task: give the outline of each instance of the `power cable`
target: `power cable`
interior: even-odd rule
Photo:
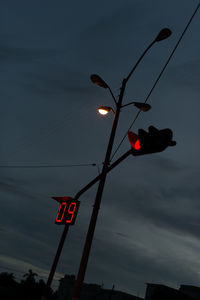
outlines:
[[[74,167],[78,167],[93,166],[97,166],[97,164],[96,163],[93,163],[89,164],[80,164],[58,165],[0,165],[0,168],[59,168]]]
[[[149,98],[157,84],[160,79],[168,64],[175,52],[184,35],[197,12],[200,6],[200,3],[199,3],[196,8],[190,19],[187,24],[180,37],[170,55],[160,73],[154,83],[149,93],[146,98],[145,103],[147,102]],[[140,115],[141,111],[142,110],[139,110],[132,122],[122,139],[121,141],[114,152],[111,158],[111,162],[112,160],[119,149],[121,145],[126,137],[129,131],[132,127],[139,115]]]

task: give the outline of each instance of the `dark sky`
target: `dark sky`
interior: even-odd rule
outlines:
[[[45,279],[49,271],[63,227],[54,225],[58,205],[50,196],[68,195],[73,196],[98,173],[97,167],[51,168],[6,168],[1,166],[59,165],[97,163],[101,168],[112,123],[113,115],[103,118],[95,112],[99,105],[113,105],[108,91],[92,85],[89,74],[97,73],[112,87],[114,94],[118,95],[122,80],[129,72],[143,51],[163,27],[169,27],[173,33],[169,39],[154,45],[129,81],[123,103],[134,101],[144,101],[154,82],[166,61],[198,3],[196,0],[161,0],[59,1],[17,1],[1,0],[0,5],[0,67],[1,130],[0,167],[1,204],[0,230],[1,234],[0,271],[13,271],[19,277],[30,268]],[[200,174],[199,143],[200,77],[200,17],[198,12],[149,100],[152,108],[149,112],[140,114],[133,128],[135,131],[153,125],[159,128],[172,128],[177,145],[161,153],[140,157],[130,157],[108,175],[85,281],[99,283],[110,289],[114,283],[117,290],[143,295],[146,282],[166,284],[176,288],[181,284],[199,285],[200,256],[200,204],[199,200],[200,190],[199,182]],[[80,198],[81,204],[76,224],[70,229],[57,270],[56,280],[65,274],[77,274],[80,258],[96,192],[96,186]],[[137,112],[135,107],[129,106],[122,111],[116,138],[115,149]],[[114,159],[118,157],[130,148],[127,138]],[[58,287],[58,280],[53,284]]]

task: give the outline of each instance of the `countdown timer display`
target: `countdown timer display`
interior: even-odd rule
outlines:
[[[74,225],[75,223],[75,221],[77,216],[78,210],[80,203],[80,201],[79,201],[67,196],[68,197],[53,197],[53,199],[57,200],[60,204],[60,205],[56,218],[55,223],[58,224],[67,225],[65,224]]]

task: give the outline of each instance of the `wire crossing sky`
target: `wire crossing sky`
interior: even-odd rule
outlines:
[[[152,93],[159,81],[162,75],[170,61],[174,54],[178,46],[186,32],[196,14],[200,6],[200,4],[198,4],[195,10],[187,24],[182,33],[175,46],[165,64],[158,76],[152,87],[145,100],[144,103],[148,103],[147,102]],[[115,155],[118,151],[120,147],[127,135],[129,131],[132,127],[140,114],[143,111],[139,110],[136,115],[132,122],[127,131],[120,142],[113,154],[111,158],[111,162]]]
[[[90,164],[75,164],[67,165],[63,164],[62,166],[62,164],[58,165],[33,165],[35,164],[29,165],[0,165],[0,168],[59,168],[76,167],[83,167],[92,166],[96,166],[96,164],[94,163]]]

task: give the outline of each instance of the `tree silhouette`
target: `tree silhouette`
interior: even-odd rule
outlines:
[[[13,273],[2,272],[1,274],[0,272],[0,299],[7,300],[21,300],[19,296],[19,283],[16,282]]]
[[[35,279],[38,275],[35,273],[30,269],[29,268],[28,272],[23,275],[23,278],[19,284],[16,280],[13,273],[8,273],[6,272],[0,273],[0,299],[5,300],[40,300],[46,285],[44,281],[45,280],[39,279],[41,280],[37,281]],[[48,300],[56,300],[56,292],[54,292],[51,288],[49,295]]]
[[[3,272],[1,273],[0,274],[0,286],[8,287],[15,286],[16,286],[17,282],[16,284],[15,278],[13,273]]]
[[[35,277],[39,275],[38,274],[33,272],[30,268],[28,271],[28,273],[24,274],[23,277],[26,277],[25,282],[30,283],[35,283]]]

